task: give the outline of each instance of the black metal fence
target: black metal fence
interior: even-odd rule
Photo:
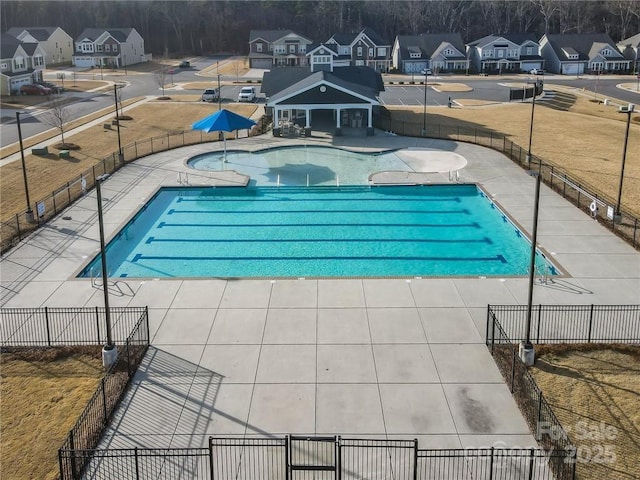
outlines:
[[[39,308],[0,308],[0,346],[49,346],[99,344],[106,344],[106,317],[104,307],[82,307],[74,308],[43,307]],[[147,318],[148,314],[147,307],[116,307],[110,309],[110,317],[112,329],[112,338],[115,344],[126,344],[131,333],[142,318]],[[146,340],[148,344],[148,334]]]
[[[640,305],[532,305],[532,315],[530,327],[530,338],[533,343],[617,343],[640,344]],[[488,344],[494,344],[495,325],[499,325],[510,341],[518,341],[526,339],[527,305],[489,305],[487,311],[486,338]]]
[[[426,137],[472,143],[493,149],[505,155],[522,167],[539,172],[545,184],[604,225],[636,248],[640,248],[640,219],[622,207],[619,220],[612,217],[617,202],[612,197],[593,185],[573,178],[561,168],[535,155],[528,156],[528,150],[508,139],[506,135],[495,131],[461,125],[427,123]],[[397,120],[392,116],[382,114],[374,117],[374,123],[377,128],[404,136],[423,137],[423,123]]]
[[[501,373],[529,427],[539,444],[550,456],[549,466],[554,473],[557,480],[575,478],[575,462],[567,462],[562,459],[564,455],[575,455],[576,449],[570,442],[567,434],[555,415],[525,364],[521,361],[519,356],[518,345],[513,343],[494,316],[490,331],[491,338],[487,337],[487,344],[497,366]]]
[[[357,480],[392,478],[396,480],[498,480],[526,479],[531,480],[550,480],[554,478],[550,464],[565,464],[567,471],[572,471],[575,458],[571,452],[563,451],[548,452],[540,449],[472,449],[420,450],[417,440],[355,439],[336,437],[306,437],[288,436],[273,438],[210,438],[206,448],[173,449],[149,449],[77,450],[61,449],[59,453],[61,469],[72,461],[85,462],[85,478],[100,479],[125,478],[133,480],[146,479],[198,479],[220,480],[225,479],[268,480],[321,480],[326,479]],[[81,478],[62,474],[62,478]]]
[[[84,409],[59,451],[60,479],[80,479],[90,458],[82,452],[95,448],[111,417],[118,405],[130,381],[141,362],[149,346],[149,326],[147,309],[143,308],[138,320],[123,343],[118,349],[117,361],[110,368],[102,379],[98,388]],[[119,471],[115,469],[108,478],[135,478],[126,476],[120,476]],[[68,452],[68,456],[61,453]]]

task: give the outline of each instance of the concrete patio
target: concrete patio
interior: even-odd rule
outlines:
[[[111,287],[111,306],[149,306],[152,345],[101,446],[106,447],[171,447],[204,446],[209,435],[268,436],[295,433],[384,438],[419,438],[420,448],[455,448],[477,446],[532,446],[536,445],[484,343],[487,304],[526,304],[528,278],[422,278],[406,279],[268,279],[252,280],[198,279],[118,279]],[[534,304],[627,304],[640,302],[640,254],[588,216],[543,186],[541,197],[538,241],[566,275],[534,287]],[[103,291],[88,279],[75,279],[76,274],[99,248],[95,192],[90,193],[8,253],[0,260],[3,307],[103,306]],[[414,148],[454,152],[468,161],[460,173],[460,182],[480,183],[526,232],[531,232],[535,180],[504,156],[489,149],[461,143],[378,134],[374,137],[317,138],[304,140],[363,151],[398,148]],[[176,185],[178,172],[188,172],[191,184],[245,184],[252,167],[228,164],[228,171],[205,174],[189,171],[184,162],[194,155],[219,148],[215,143],[154,154],[124,167],[102,185],[107,237],[113,235],[161,185]],[[251,150],[296,141],[261,137],[231,141],[229,148]],[[428,173],[432,183],[449,183],[447,173]]]

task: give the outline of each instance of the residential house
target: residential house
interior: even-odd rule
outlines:
[[[13,95],[18,94],[21,85],[42,81],[43,77],[43,71],[46,66],[45,59],[46,53],[42,47],[37,43],[28,43],[22,42],[13,36],[8,34],[2,34],[0,42],[0,94],[5,95]]]
[[[467,71],[469,62],[466,57],[464,43],[459,33],[440,33],[438,34],[426,34],[406,36],[396,36],[392,51],[392,62],[394,69],[402,73],[413,74],[420,73],[428,69],[439,72]]]
[[[338,55],[335,62],[336,66],[367,66],[379,72],[389,72],[391,65],[391,45],[379,36],[376,32],[369,28],[366,28],[357,33],[339,33],[335,34],[323,44],[329,46],[333,44]]]
[[[333,60],[339,57],[334,45],[321,45],[314,46],[308,53],[309,68],[302,67],[273,69],[264,74],[260,90],[267,96],[266,112],[273,117],[274,135],[287,134],[292,128],[310,136],[311,129],[329,131],[341,136],[346,130],[364,131],[368,135],[373,135],[373,116],[379,108],[378,94],[385,89],[381,74],[370,67],[362,66],[338,66],[334,68]]]
[[[489,35],[467,44],[467,53],[472,71],[488,73],[500,73],[505,72],[514,73],[527,72],[533,69],[544,69],[544,60],[540,53],[540,46],[535,35],[530,33],[511,33],[499,35]]]
[[[311,40],[290,30],[253,30],[250,32],[249,47],[249,62],[250,68],[270,69],[275,66],[279,67],[284,66],[306,66],[306,51],[308,45],[312,44]]]
[[[107,29],[93,28],[86,28],[77,38],[75,42],[75,53],[72,58],[73,64],[79,67],[96,67],[119,68],[148,61],[151,57],[144,52],[144,40],[134,28],[111,28]]]
[[[631,69],[634,73],[638,74],[640,71],[640,33],[637,34],[626,39],[621,40],[617,45],[618,48],[623,55],[625,59],[630,60],[631,62]]]
[[[546,69],[554,73],[569,75],[578,75],[586,73],[619,72],[629,72],[632,61],[625,58],[611,38],[606,33],[594,33],[590,34],[545,34],[540,41],[541,53],[545,61]]]
[[[12,27],[6,32],[24,43],[39,43],[46,53],[45,62],[48,66],[61,64],[71,63],[74,50],[72,37],[59,27]]]

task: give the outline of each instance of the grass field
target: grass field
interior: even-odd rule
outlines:
[[[101,361],[101,347],[81,347],[72,349],[65,348],[40,350],[36,349],[2,354],[0,358],[2,365],[0,388],[1,405],[0,428],[2,434],[0,438],[0,477],[4,480],[18,480],[29,479],[52,480],[58,477],[59,471],[57,452],[95,390],[104,373]]]
[[[570,346],[543,346],[538,349],[538,359],[531,371],[537,383],[572,442],[577,448],[577,479],[582,480],[596,480],[605,479],[628,480],[640,478],[638,467],[640,463],[640,348],[627,346],[587,345],[575,348]]]

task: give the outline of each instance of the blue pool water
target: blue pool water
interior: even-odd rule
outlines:
[[[468,276],[527,276],[530,257],[530,243],[499,209],[474,185],[437,185],[433,186],[324,187],[194,188],[162,188],[107,246],[108,271],[111,277],[341,277]],[[80,277],[99,276],[100,258],[96,257],[81,273]],[[538,253],[538,269],[554,275],[556,270]]]
[[[268,185],[277,185],[279,179],[281,185],[311,186],[360,185],[367,185],[369,176],[372,172],[387,171],[412,171],[412,168],[393,151],[361,153],[337,148],[311,145],[307,146],[296,145],[271,148],[250,152],[246,151],[228,151],[225,163],[221,152],[211,152],[195,156],[188,161],[188,166],[193,169],[206,172],[211,171],[232,170],[250,176],[252,184],[263,186]]]

